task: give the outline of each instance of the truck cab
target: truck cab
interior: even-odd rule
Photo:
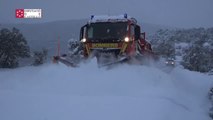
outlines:
[[[80,42],[82,43],[84,56],[87,57],[91,55],[98,56],[102,55],[103,54],[112,55],[115,57],[125,56],[130,57],[134,56],[138,53],[142,53],[145,51],[151,51],[151,46],[145,39],[145,33],[141,34],[141,29],[139,25],[137,23],[136,19],[132,18],[130,18],[125,14],[126,15],[116,16],[91,16],[91,18],[86,25],[82,26],[80,32]]]

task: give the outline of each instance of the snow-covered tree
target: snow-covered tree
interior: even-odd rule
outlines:
[[[13,68],[18,66],[18,58],[30,57],[30,50],[28,44],[27,46],[27,42],[22,34],[18,29],[14,28],[13,28],[11,32],[10,30],[5,28],[0,30],[0,68]]]
[[[166,30],[160,30],[158,31],[153,35],[148,38],[151,39],[151,43],[153,47],[154,52],[165,57],[171,57],[175,55],[178,55],[183,58],[182,61],[182,65],[187,69],[195,71],[203,72],[207,72],[213,69],[213,41],[213,28],[203,29],[205,28],[193,28],[191,29]],[[179,45],[178,49],[174,46]]]
[[[160,55],[167,58],[170,57],[174,57],[175,55],[175,48],[174,43],[163,41],[161,42],[157,45],[156,45],[152,48],[154,49],[156,54]]]
[[[194,44],[186,50],[184,55],[183,58],[182,65],[186,68],[193,71],[205,72],[209,72],[212,68],[213,70],[213,49],[212,49],[204,44],[204,43],[202,44],[203,41],[199,42],[198,41],[196,45],[196,43]]]
[[[72,56],[73,55],[79,55],[82,49],[82,45],[81,45],[80,41],[72,38],[72,39],[69,40],[68,43],[69,54]]]
[[[82,52],[83,48],[82,43],[78,40],[72,38],[72,39],[69,40],[68,43],[69,54],[67,55],[70,57],[71,61],[75,63],[79,63],[82,59]]]
[[[48,50],[43,48],[42,51],[34,51],[34,56],[33,54],[34,60],[33,65],[36,66],[43,64],[47,58]]]
[[[162,30],[160,30],[155,33],[156,34],[150,37],[152,46],[153,46],[153,51],[157,54],[164,57],[168,58],[169,57],[174,57],[175,55],[175,40],[174,42],[172,38],[173,34],[173,31],[169,31],[168,29],[164,30],[160,29]]]

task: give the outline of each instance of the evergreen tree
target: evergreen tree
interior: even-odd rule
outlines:
[[[68,42],[68,47],[70,56],[77,55],[79,55],[83,48],[82,49],[82,45],[79,40],[74,39],[70,39]]]
[[[13,28],[11,32],[10,30],[5,28],[1,30],[0,31],[0,68],[13,68],[18,66],[18,59],[20,58],[29,57],[30,55],[30,50],[26,40],[22,34],[23,33],[20,33],[18,29],[14,28]]]
[[[161,56],[166,58],[173,57],[174,59],[175,53],[175,48],[174,43],[167,41],[163,41],[161,42],[157,45],[154,46],[155,52],[156,54],[161,55]]]
[[[152,43],[154,52],[165,57],[172,57],[176,55],[178,55],[183,58],[181,63],[184,67],[185,68],[193,71],[206,72],[213,70],[213,41],[213,28],[207,28],[209,29],[201,28],[193,28],[191,29],[166,30],[160,30],[156,32],[153,36],[150,36],[151,42]]]
[[[34,58],[34,62],[33,65],[36,66],[43,64],[47,58],[48,50],[46,49],[42,49],[42,51],[34,51],[34,56],[33,54]]]
[[[182,65],[186,68],[193,71],[205,72],[209,72],[212,68],[213,70],[213,56],[212,52],[213,54],[213,49],[211,49],[208,47],[204,47],[201,45],[197,44],[193,44],[187,51],[186,49],[186,52],[184,56],[183,57]],[[197,42],[200,43],[202,42]]]

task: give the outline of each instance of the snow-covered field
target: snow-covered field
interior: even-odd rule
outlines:
[[[208,91],[213,84],[213,77],[201,73],[193,72],[177,67],[168,72],[163,71],[159,68],[148,66],[132,66],[124,65],[108,70],[102,68],[98,68],[94,61],[75,69],[59,64],[58,65],[48,64],[38,67],[26,67],[15,69],[0,70],[0,120],[210,120],[208,113],[210,105],[207,95]]]

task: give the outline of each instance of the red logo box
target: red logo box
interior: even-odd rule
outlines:
[[[16,18],[24,18],[24,9],[17,9],[15,10],[16,14],[15,12]]]

